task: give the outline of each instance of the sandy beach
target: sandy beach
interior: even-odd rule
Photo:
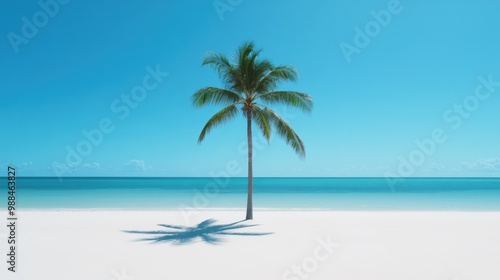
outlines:
[[[187,221],[179,211],[44,211],[24,211],[19,213],[18,232],[17,273],[8,272],[5,264],[0,274],[2,279],[38,279],[67,280],[86,279],[104,280],[203,279],[292,279],[413,280],[465,280],[469,279],[500,280],[500,212],[346,212],[324,211],[256,211],[254,221],[241,221],[244,211],[202,211]],[[3,253],[7,245],[4,239],[1,244]],[[2,236],[6,236],[6,230],[2,229]]]

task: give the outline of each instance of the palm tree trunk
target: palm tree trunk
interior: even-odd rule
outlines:
[[[253,218],[253,205],[252,201],[253,185],[253,167],[252,163],[253,157],[252,138],[251,119],[252,118],[251,111],[247,111],[247,130],[248,152],[248,184],[247,203],[246,220],[252,220]]]

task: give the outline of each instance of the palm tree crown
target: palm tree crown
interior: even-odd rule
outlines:
[[[242,45],[238,50],[232,62],[224,55],[211,52],[205,58],[202,65],[212,66],[218,73],[224,84],[224,88],[206,87],[199,90],[193,95],[193,103],[195,107],[201,107],[207,105],[220,105],[225,106],[209,119],[199,135],[198,142],[201,143],[205,137],[213,128],[222,124],[237,116],[240,111],[247,120],[247,132],[249,148],[249,208],[247,204],[247,219],[252,219],[251,206],[252,176],[252,137],[252,121],[258,127],[269,142],[272,128],[291,146],[300,157],[305,157],[305,148],[301,139],[283,118],[268,106],[281,104],[294,107],[306,112],[311,112],[313,103],[312,98],[307,94],[294,91],[277,91],[276,89],[280,83],[288,81],[297,81],[298,75],[294,68],[290,66],[276,66],[266,59],[258,59],[261,50],[254,50],[254,44],[250,42]]]

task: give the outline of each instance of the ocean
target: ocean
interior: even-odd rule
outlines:
[[[421,211],[500,211],[500,178],[407,178],[391,187],[385,178],[254,178],[254,209],[293,209],[394,211],[414,210]],[[246,205],[247,178],[131,178],[103,177],[93,178],[67,177],[62,179],[46,177],[17,177],[16,204],[17,210],[28,209],[103,209],[138,210],[206,208],[217,209],[244,209]],[[1,178],[3,187],[0,191],[0,209],[7,209],[7,178]]]

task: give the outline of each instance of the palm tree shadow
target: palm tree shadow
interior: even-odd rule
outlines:
[[[200,240],[207,243],[216,245],[225,241],[225,239],[221,237],[225,235],[254,236],[260,236],[272,234],[271,232],[260,233],[250,232],[235,232],[231,230],[235,230],[258,226],[256,225],[251,225],[241,224],[245,220],[227,224],[215,224],[216,220],[212,219],[208,219],[193,227],[178,226],[165,224],[161,224],[157,225],[167,229],[168,230],[149,231],[127,230],[123,231],[127,233],[148,235],[150,236],[136,240],[139,241],[151,241],[151,243],[162,243],[169,242],[175,245],[185,245]]]

